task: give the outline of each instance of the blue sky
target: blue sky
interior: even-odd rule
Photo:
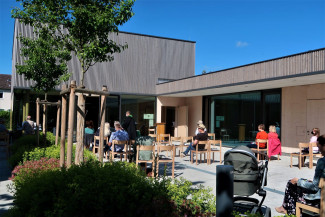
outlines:
[[[134,7],[135,16],[119,30],[124,31],[187,40],[196,41],[196,51],[195,74],[201,74],[203,70],[207,72],[215,71],[302,52],[325,47],[325,0],[319,0],[137,0]],[[0,25],[1,29],[0,40],[1,47],[0,58],[0,73],[11,74],[11,59],[13,35],[13,21],[10,17],[10,11],[17,3],[13,0],[0,0]]]

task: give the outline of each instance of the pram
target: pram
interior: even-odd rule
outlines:
[[[232,165],[234,168],[233,176],[234,174],[234,206],[233,204],[234,211],[241,213],[259,213],[264,216],[271,217],[271,212],[270,207],[262,206],[266,196],[266,192],[263,188],[267,185],[268,159],[263,162],[258,162],[257,159],[251,149],[245,146],[239,146],[227,151],[224,155],[224,165]],[[262,197],[261,201],[257,200],[259,199],[248,197],[254,194],[255,193]]]

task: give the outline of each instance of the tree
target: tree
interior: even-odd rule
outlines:
[[[79,74],[80,79],[79,86],[84,88],[84,75],[88,70],[92,66],[98,62],[113,61],[113,54],[121,51],[127,48],[127,43],[121,45],[110,39],[110,34],[114,33],[118,34],[118,27],[128,21],[133,16],[132,7],[135,0],[42,0],[15,0],[22,3],[22,8],[16,8],[12,10],[12,16],[21,20],[24,24],[28,24],[42,32],[46,32],[53,42],[61,45],[61,52],[71,52],[77,57],[80,63],[80,70]],[[81,93],[78,97],[78,105],[81,112],[78,113],[78,120],[77,133],[81,134],[82,140],[84,135],[84,123],[82,114],[85,109],[85,98]],[[75,162],[78,163],[83,159],[77,159],[83,151],[83,141],[78,141],[77,142],[77,152]]]
[[[25,57],[24,64],[20,65],[16,65],[16,70],[18,74],[24,74],[27,79],[35,80],[33,81],[37,82],[31,87],[38,92],[42,91],[46,93],[52,90],[63,81],[68,80],[69,76],[67,65],[67,63],[71,58],[70,52],[61,48],[64,46],[58,41],[51,37],[50,37],[49,32],[43,29],[39,32],[36,28],[34,32],[36,36],[35,38],[30,38],[21,36],[19,37],[22,45],[21,51],[21,55]]]

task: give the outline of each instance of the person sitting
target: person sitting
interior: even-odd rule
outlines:
[[[268,134],[263,130],[265,130],[265,126],[264,124],[260,124],[259,126],[258,124],[258,131],[259,131],[256,136],[256,139],[254,144],[248,144],[247,147],[252,148],[257,148],[256,140],[259,139],[263,140],[267,140],[268,138]],[[266,148],[266,143],[259,143],[259,148],[263,149]]]
[[[200,124],[203,124],[203,121],[201,120],[200,119],[197,123],[197,127],[195,133],[196,136],[199,132],[198,128]],[[206,132],[206,129],[205,130]]]
[[[276,211],[283,214],[295,215],[296,209],[296,201],[305,204],[310,204],[315,205],[319,204],[320,200],[320,193],[319,184],[320,178],[325,178],[325,135],[323,135],[317,138],[317,145],[321,154],[323,157],[318,160],[317,163],[314,176],[313,181],[308,180],[303,178],[297,179],[299,178],[294,178],[288,181],[285,192],[285,194],[282,205],[281,207],[275,207]]]
[[[199,141],[207,141],[208,139],[208,132],[207,134],[206,129],[204,125],[203,124],[199,124],[198,129],[199,133],[195,136],[194,135],[193,141],[194,139],[193,143],[191,143],[183,153],[184,158],[188,153],[191,150],[195,150],[195,146],[197,145]]]
[[[281,142],[278,137],[278,134],[276,132],[276,127],[274,125],[270,125],[269,128],[268,139],[269,151],[268,156],[269,158],[274,155],[281,155]]]
[[[31,116],[27,116],[26,119],[27,120],[23,122],[22,126],[22,130],[24,130],[24,133],[28,135],[33,134],[35,133],[34,128],[34,123],[31,119]]]
[[[104,127],[104,138],[107,137],[109,137],[111,133],[110,128],[110,124],[107,122],[105,122]],[[108,144],[106,144],[106,140],[104,140],[104,153],[106,153],[109,149]],[[100,134],[100,127],[98,127],[97,132],[96,130],[95,136],[99,136]],[[96,144],[93,145],[99,146],[99,140],[96,140]],[[92,151],[92,147],[91,146],[90,151]]]
[[[137,138],[136,137],[134,148],[133,146],[134,154],[134,159],[135,159],[137,151],[136,148],[138,145],[145,146],[152,146],[154,142],[154,140],[152,137],[148,136],[148,130],[146,126],[144,125],[140,128],[140,132],[141,136]],[[152,158],[152,151],[140,151],[139,154],[139,160],[151,160]]]
[[[110,137],[108,145],[110,150],[111,150],[111,148],[113,140],[124,141],[128,141],[129,139],[128,133],[122,129],[120,122],[116,121],[114,123],[115,130]],[[122,145],[115,145],[114,148],[114,152],[119,152],[123,150],[124,148],[124,144]]]
[[[86,121],[85,135],[86,134],[94,134],[95,133],[94,129],[94,125],[92,120],[88,120],[90,121]]]

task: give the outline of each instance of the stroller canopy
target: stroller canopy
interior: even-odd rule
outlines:
[[[260,186],[261,180],[261,168],[253,152],[248,147],[244,146],[239,146],[227,151],[224,155],[224,165],[232,165],[234,168],[234,194],[239,195],[245,196],[249,196],[255,193]]]

